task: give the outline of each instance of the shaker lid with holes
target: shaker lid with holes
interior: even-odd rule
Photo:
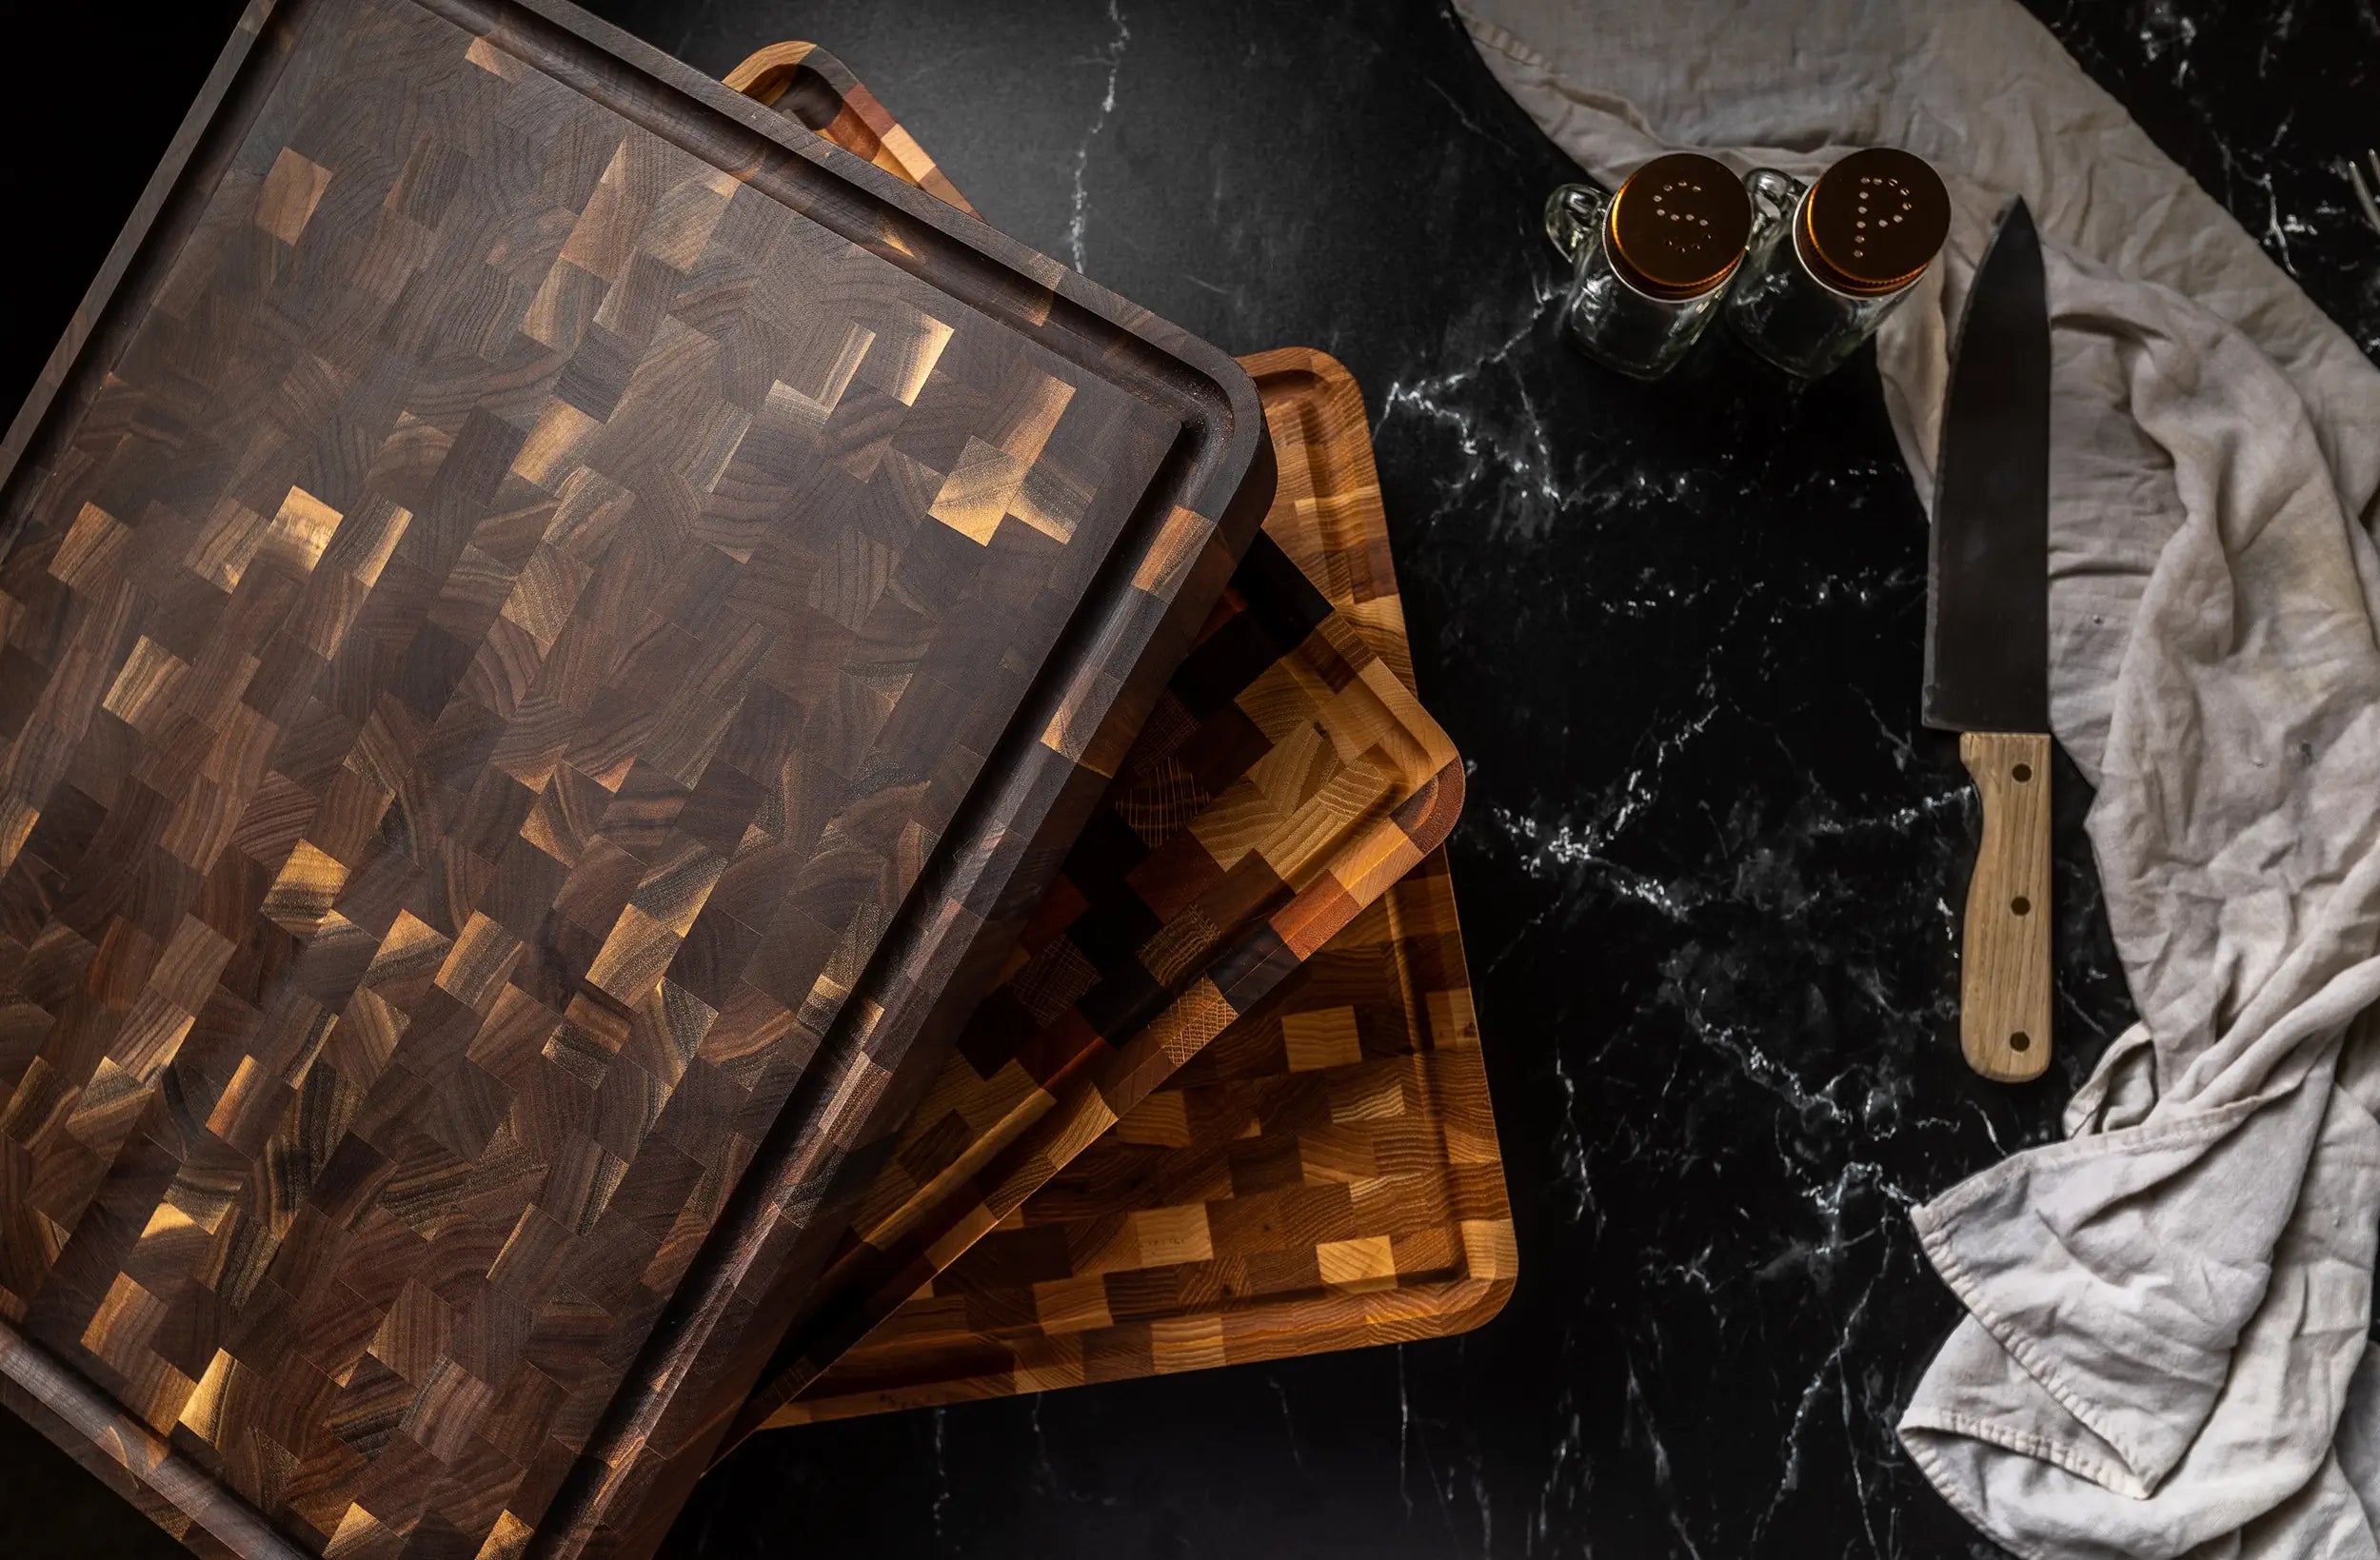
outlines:
[[[1854,152],[1835,164],[1818,179],[1803,206],[1805,251],[1826,281],[1843,291],[1866,295],[1894,292],[1915,281],[1931,264],[1946,238],[1950,215],[1949,196],[1938,175],[1922,158],[1894,148],[1874,148]]]
[[[1742,258],[1750,233],[1751,209],[1740,181],[1722,163],[1698,153],[1684,152],[1663,155],[1641,167],[1624,182],[1613,202],[1609,217],[1609,243],[1615,260],[1629,282],[1657,298],[1683,299],[1700,295],[1723,283]]]

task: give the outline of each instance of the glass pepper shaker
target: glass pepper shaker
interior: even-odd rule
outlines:
[[[1573,267],[1565,321],[1573,339],[1591,356],[1624,373],[1649,381],[1673,368],[1706,326],[1745,254],[1752,211],[1742,185],[1720,162],[1696,153],[1672,153],[1655,159],[1635,171],[1612,196],[1588,185],[1563,185],[1549,197],[1544,215],[1548,237]]]
[[[1810,186],[1775,169],[1756,168],[1744,179],[1756,213],[1750,253],[1724,307],[1730,327],[1754,352],[1791,374],[1813,379],[1832,371],[1869,337],[1932,264],[1948,232],[1949,198],[1938,175],[1920,157],[1894,148],[1877,147],[1846,155]]]

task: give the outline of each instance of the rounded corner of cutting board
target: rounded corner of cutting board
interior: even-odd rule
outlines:
[[[1242,530],[1251,538],[1273,503],[1278,484],[1278,464],[1270,425],[1254,377],[1240,362],[1202,339],[1184,334],[1171,347],[1178,358],[1201,374],[1221,402],[1220,409],[1209,409],[1202,397],[1199,413],[1218,452],[1215,482],[1202,507],[1218,518],[1228,514],[1247,517]]]
[[[1446,844],[1463,810],[1467,797],[1467,780],[1464,761],[1458,756],[1445,764],[1414,800],[1420,802],[1426,795],[1426,803],[1418,809],[1411,833],[1416,847],[1425,856]]]

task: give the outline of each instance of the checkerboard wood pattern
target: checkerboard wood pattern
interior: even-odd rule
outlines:
[[[860,1187],[1042,885],[1262,512],[1271,465],[1248,382],[1223,359],[1017,246],[947,215],[554,0],[258,0],[39,396],[9,435],[0,622],[0,1369],[9,1398],[204,1552],[501,1560],[542,1537],[586,1556],[640,1553],[656,1539]]]
[[[1517,1277],[1517,1255],[1446,856],[1441,846],[1294,971],[1246,1017],[1232,1024],[922,1283],[916,1293],[764,1422],[779,1426],[1457,1333],[1483,1324],[1503,1307]],[[1339,615],[1409,679],[1409,649],[1368,451],[1354,451],[1362,427],[1360,396],[1346,372],[1322,355],[1295,350],[1246,358],[1272,417],[1282,479],[1265,538],[1294,558]]]
[[[1010,960],[876,1177],[843,1246],[778,1353],[746,1421],[772,1396],[790,1393],[874,1326],[1209,1041],[1238,1020],[1443,840],[1460,806],[1461,768],[1450,743],[1350,620],[1340,618],[1268,536],[1252,548]],[[1299,474],[1294,452],[1282,455],[1280,495],[1295,506]]]
[[[1443,850],[1359,915],[1255,1015],[1224,1031],[767,1421],[782,1426],[1452,1334],[1482,1324],[1502,1308],[1517,1276],[1517,1251]]]

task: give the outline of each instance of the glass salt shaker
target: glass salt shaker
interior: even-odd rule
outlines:
[[[1696,153],[1672,153],[1655,159],[1635,171],[1613,195],[1588,185],[1566,185],[1552,192],[1545,209],[1546,235],[1574,267],[1564,320],[1575,341],[1592,357],[1624,373],[1650,381],[1676,365],[1708,324],[1738,266],[1751,231],[1751,207],[1741,184],[1720,162]]]
[[[1724,306],[1730,327],[1753,351],[1792,375],[1815,379],[1835,369],[1870,336],[1933,263],[1948,232],[1950,201],[1940,179],[1924,160],[1897,148],[1876,148],[1849,154],[1809,185],[1775,169],[1756,168],[1744,179],[1756,212],[1750,254]]]

